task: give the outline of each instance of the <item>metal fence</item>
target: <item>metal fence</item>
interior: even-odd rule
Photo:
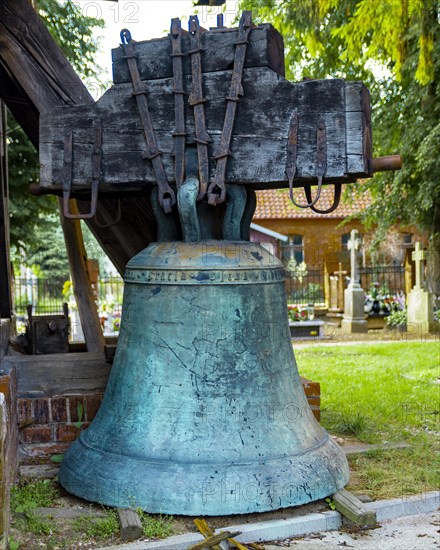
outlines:
[[[68,295],[63,294],[64,281],[49,280],[37,278],[27,279],[17,278],[14,282],[14,310],[17,315],[22,316],[26,315],[26,306],[31,304],[35,315],[62,313],[62,302],[75,303]],[[290,304],[322,306],[325,304],[324,285],[324,269],[308,270],[301,274],[286,271],[286,285],[287,299]],[[372,266],[360,268],[360,284],[367,294],[372,289],[376,289],[382,294],[394,294],[405,290],[405,271],[403,266]],[[122,278],[116,276],[99,280],[96,291],[99,310],[102,315],[110,314],[119,316],[122,310],[123,292],[124,284]]]
[[[380,294],[385,295],[389,294],[393,295],[399,292],[405,292],[405,267],[398,265],[393,266],[372,266],[360,268],[359,272],[360,276],[360,282],[361,286],[367,294],[375,290],[377,290]]]
[[[14,281],[14,311],[17,316],[25,316],[27,305],[33,305],[33,314],[38,315],[57,314],[63,312],[63,303],[67,302],[70,307],[75,305],[71,290],[66,292],[66,281],[62,280],[35,278],[16,278]],[[118,277],[112,277],[110,278],[103,278],[98,281],[97,289],[95,289],[99,309],[101,314],[107,312],[115,314],[120,314],[122,308],[123,288],[124,284],[122,278]]]
[[[14,292],[13,308],[16,315],[22,316],[26,314],[26,309],[28,305],[33,305],[33,314],[40,315],[58,313],[62,313],[62,304],[67,301],[63,294],[63,280],[50,280],[38,278],[19,278],[14,280],[13,286]]]
[[[307,305],[322,306],[325,304],[324,287],[324,271],[323,270],[307,270],[305,274],[301,276],[295,275],[286,270],[286,288],[288,303],[298,305]]]

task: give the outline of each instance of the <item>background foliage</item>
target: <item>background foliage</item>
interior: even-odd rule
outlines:
[[[8,112],[8,138],[10,201],[10,218],[12,257],[16,262],[23,261],[29,265],[40,263],[43,275],[66,273],[68,278],[69,269],[58,216],[58,207],[55,198],[51,196],[34,197],[30,195],[28,190],[30,182],[39,182],[39,166],[38,153],[11,114]],[[83,15],[80,4],[76,5],[70,1],[60,2],[53,0],[37,0],[34,4],[45,24],[64,54],[81,77],[93,78],[98,76],[101,69],[95,63],[95,55],[99,47],[96,30],[104,26],[104,21]]]
[[[338,77],[364,81],[371,91],[374,150],[375,156],[401,153],[405,162],[401,171],[378,174],[361,185],[352,186],[351,194],[369,192],[374,201],[361,217],[368,227],[377,224],[376,243],[380,242],[388,228],[394,223],[413,224],[430,235],[431,261],[430,268],[432,288],[439,294],[440,235],[440,217],[440,28],[439,17],[440,3],[436,0],[242,0],[240,8],[253,10],[258,21],[271,22],[284,36],[287,74],[293,79]]]

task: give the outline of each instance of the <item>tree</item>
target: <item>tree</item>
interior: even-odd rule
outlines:
[[[10,188],[11,243],[13,250],[26,252],[31,263],[35,260],[37,254],[41,254],[44,242],[52,241],[57,234],[61,239],[61,232],[57,230],[59,223],[57,202],[53,196],[32,197],[29,192],[29,184],[39,180],[39,164],[37,152],[11,114],[9,114],[8,121],[9,170]],[[103,27],[104,21],[83,15],[80,6],[69,1],[61,3],[54,0],[39,0],[33,3],[47,27],[67,58],[82,77],[97,77],[100,71],[94,60],[95,55],[98,50],[98,41],[94,35],[96,28]],[[52,252],[54,262],[57,255],[56,248],[46,247],[45,257]]]
[[[376,242],[380,241],[389,227],[397,222],[406,225],[414,224],[421,230],[429,234],[431,255],[430,270],[430,281],[433,292],[440,295],[440,177],[440,17],[438,0],[242,0],[241,8],[254,10],[258,20],[271,22],[283,35],[285,40],[287,74],[297,80],[307,76],[315,78],[338,77],[363,80],[370,89],[372,102],[374,149],[376,155],[400,153],[404,160],[403,170],[397,172],[378,174],[361,185],[352,186],[351,192],[369,192],[373,200],[371,205],[361,216],[367,227],[377,225]]]

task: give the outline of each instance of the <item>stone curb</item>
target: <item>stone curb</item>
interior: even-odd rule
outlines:
[[[306,535],[311,533],[338,530],[343,523],[340,513],[335,510],[321,513],[315,513],[300,517],[286,520],[274,520],[265,522],[228,526],[220,530],[241,531],[241,535],[234,538],[240,542],[259,542],[279,540]],[[365,504],[368,509],[376,511],[378,522],[405,516],[411,516],[436,511],[440,505],[440,491],[433,491],[414,496],[387,500],[377,501]],[[188,533],[181,535],[173,536],[163,540],[152,542],[136,542],[108,547],[103,547],[96,550],[184,550],[204,539],[199,533]]]
[[[394,519],[405,516],[410,516],[428,513],[435,511],[440,507],[440,491],[432,491],[418,495],[386,500],[382,500],[364,504],[369,510],[376,511],[378,522]]]

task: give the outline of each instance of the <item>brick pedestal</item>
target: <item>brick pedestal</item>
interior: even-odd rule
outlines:
[[[88,425],[95,415],[100,405],[103,393],[85,394],[58,396],[39,398],[19,398],[17,403],[20,432],[20,461],[24,464],[49,462],[52,455],[64,453],[69,446]]]

